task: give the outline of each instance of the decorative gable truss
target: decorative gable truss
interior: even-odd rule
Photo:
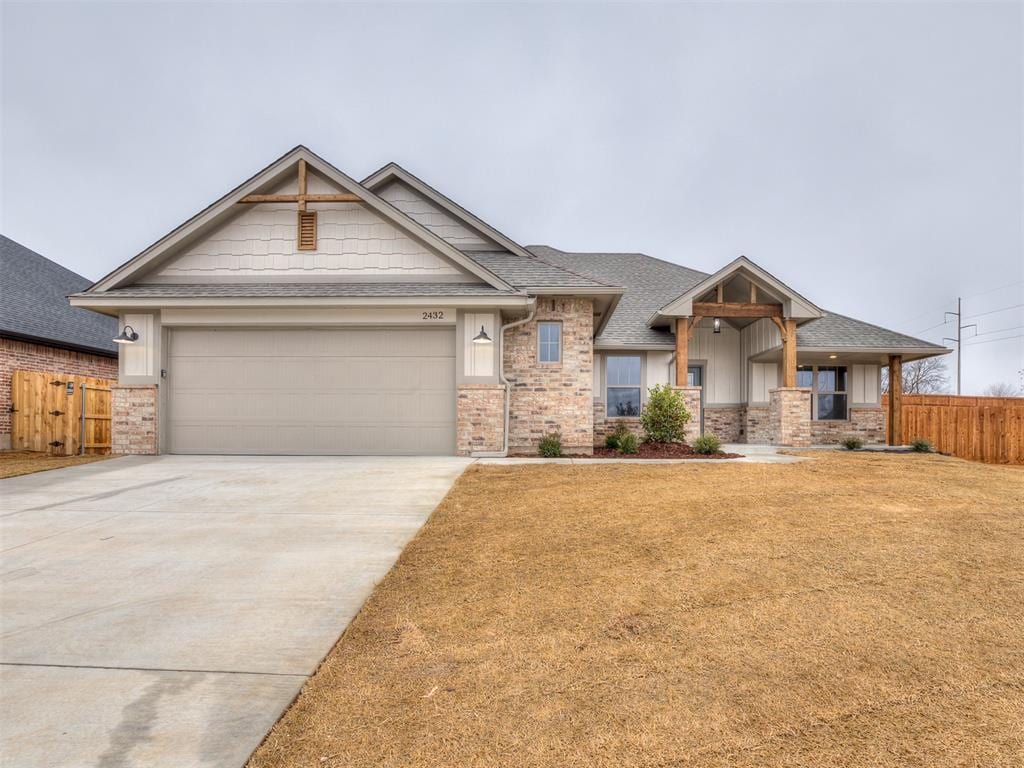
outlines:
[[[272,279],[291,281],[307,279],[354,281],[399,280],[484,283],[504,292],[513,290],[511,286],[413,218],[400,211],[302,146],[296,148],[91,287],[93,293],[132,284],[205,282],[211,280],[231,282]]]

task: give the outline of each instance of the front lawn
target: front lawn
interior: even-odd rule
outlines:
[[[729,766],[753,768],[784,766],[1020,766],[1024,751],[1024,470],[932,456],[822,453],[800,464],[550,465],[471,467],[443,502],[251,760],[252,768],[271,766]]]

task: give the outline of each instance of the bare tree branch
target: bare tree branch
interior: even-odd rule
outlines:
[[[908,394],[929,394],[944,393],[949,391],[949,373],[944,359],[937,357],[932,357],[904,364],[902,368],[903,393]],[[889,392],[888,371],[887,367],[882,368],[882,384],[883,392]]]

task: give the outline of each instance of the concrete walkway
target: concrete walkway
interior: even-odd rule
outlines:
[[[176,768],[242,765],[470,460],[449,458],[219,457],[164,456],[123,458],[0,481],[0,763],[14,767],[69,766]]]

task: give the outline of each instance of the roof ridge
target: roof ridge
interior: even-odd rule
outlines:
[[[533,258],[540,262],[559,270],[563,271],[569,274],[586,279],[607,287],[621,288],[625,291],[625,286],[617,285],[605,282],[593,276],[580,273],[566,267],[552,263],[534,254]]]
[[[677,263],[639,251],[627,251],[623,252],[609,251],[567,251],[544,244],[534,244],[523,246],[528,250],[535,248],[545,248],[562,254],[580,256],[640,256],[675,268],[682,269],[702,275],[709,277],[711,273],[707,273],[689,266]]]

